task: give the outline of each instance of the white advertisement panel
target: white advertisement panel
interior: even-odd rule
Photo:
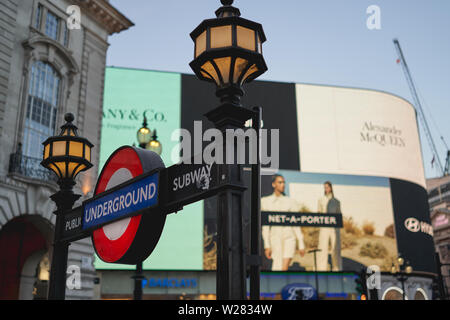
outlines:
[[[405,100],[393,95],[382,92],[358,89],[297,84],[296,89],[300,159],[301,171],[308,172],[365,175],[387,177],[401,179],[413,182],[425,187],[425,180],[423,163],[415,111],[412,105]]]

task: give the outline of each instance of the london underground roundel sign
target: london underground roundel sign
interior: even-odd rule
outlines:
[[[95,250],[100,259],[109,263],[136,264],[146,259],[154,249],[161,235],[164,226],[166,215],[162,212],[155,210],[148,214],[143,214],[127,218],[105,225],[93,232],[92,239]],[[138,148],[125,146],[118,149],[111,155],[103,168],[93,194],[98,195],[116,186],[153,170],[166,168],[160,157],[154,152]],[[139,196],[138,191],[120,196],[114,203],[110,200],[109,207],[117,207],[132,204]],[[157,202],[158,190],[157,181],[146,187],[144,195],[142,191],[140,197],[155,197]],[[108,212],[107,205],[105,211]]]

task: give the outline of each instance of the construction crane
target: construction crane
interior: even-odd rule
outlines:
[[[450,173],[450,149],[449,149],[447,144],[443,136],[441,136],[441,139],[445,146],[448,151],[447,150],[447,155],[445,167],[444,172],[444,176],[448,176]]]
[[[450,151],[447,157],[447,162],[446,169],[443,167],[435,144],[429,127],[420,101],[417,92],[415,85],[412,78],[401,48],[398,40],[394,39],[393,41],[400,59],[396,61],[401,63],[407,81],[412,95],[414,100],[416,109],[423,126],[424,131],[430,147],[433,154],[433,161],[436,161],[438,169],[442,176],[447,175],[450,168],[448,168],[450,159]]]

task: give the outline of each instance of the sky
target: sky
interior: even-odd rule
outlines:
[[[281,0],[277,1],[259,0],[236,0],[233,5],[240,9],[243,17],[263,24],[267,40],[263,47],[264,56],[269,69],[260,80],[345,86],[381,90],[397,95],[414,102],[400,64],[396,64],[397,54],[392,39],[398,38],[416,86],[441,162],[444,167],[447,150],[440,136],[450,145],[450,27],[450,0]],[[107,66],[137,68],[193,74],[189,64],[193,57],[194,46],[189,34],[202,20],[215,17],[214,12],[220,5],[220,0],[199,0],[191,1],[169,0],[162,1],[144,0],[110,0],[112,4],[136,24],[132,28],[109,38],[110,46],[107,59]],[[420,131],[424,160],[426,178],[440,176],[436,165],[432,166],[432,153],[420,123]],[[377,5],[380,9],[380,29],[371,30],[367,29],[367,21],[371,15],[366,12],[370,5]]]

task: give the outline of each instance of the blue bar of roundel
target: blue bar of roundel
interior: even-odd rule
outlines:
[[[83,220],[83,230],[91,228],[114,220],[145,208],[150,208],[158,203],[158,172],[152,175],[133,183],[114,192],[99,198],[93,201],[86,203],[84,207]],[[105,216],[102,208],[102,214],[96,219],[93,215],[89,215],[91,208],[95,211],[97,206],[102,205],[103,208],[104,203],[106,203],[106,211],[109,213]],[[147,200],[140,196],[136,196],[141,194],[141,188],[147,191]],[[130,192],[131,196],[131,203],[127,208],[125,200]],[[150,195],[153,195],[150,199],[148,190],[154,186],[155,190]],[[135,193],[135,199],[138,198],[137,203],[133,203],[133,190]],[[120,202],[121,195],[124,200],[121,207]],[[115,199],[119,199],[115,205]],[[113,209],[118,208],[118,211]]]

